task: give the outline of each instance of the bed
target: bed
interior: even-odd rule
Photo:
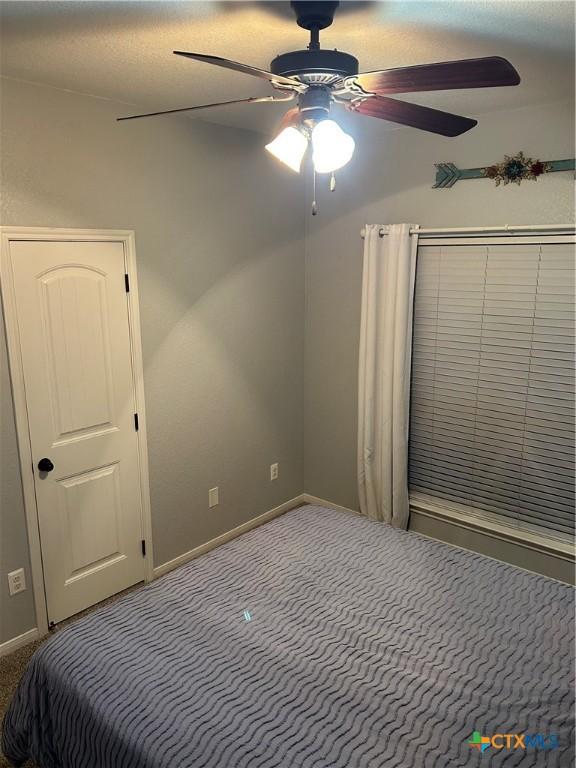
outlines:
[[[44,643],[31,659],[3,723],[3,749],[16,766],[30,757],[41,768],[437,768],[444,766],[572,766],[574,758],[572,681],[573,591],[568,586],[488,558],[344,512],[306,505],[290,512],[193,561],[144,588],[84,618]],[[518,735],[524,749],[512,738],[485,742],[496,735]]]

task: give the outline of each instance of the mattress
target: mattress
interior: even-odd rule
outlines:
[[[305,505],[205,555],[59,632],[35,652],[12,701],[3,724],[3,749],[15,765],[30,757],[42,768],[437,768],[444,766],[571,766],[573,762],[573,590],[568,586],[485,557],[347,513]]]

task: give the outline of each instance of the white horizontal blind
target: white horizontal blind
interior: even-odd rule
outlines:
[[[411,490],[471,508],[482,516],[495,515],[515,527],[539,530],[563,538],[574,533],[574,245],[556,244],[429,245],[419,247],[415,297],[409,472]]]

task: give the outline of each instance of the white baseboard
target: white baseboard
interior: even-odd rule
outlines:
[[[153,577],[157,578],[215,548],[255,528],[292,509],[308,502],[304,494],[302,494],[276,507],[197,547],[182,554],[177,557],[158,566],[153,569]]]
[[[357,510],[351,509],[337,504],[327,500],[312,495],[307,493],[302,494],[303,503],[311,504],[313,505],[326,507],[340,511],[352,513],[356,515],[361,513]]]
[[[37,627],[32,629],[1,644],[0,645],[0,657],[7,655],[28,644],[38,639],[40,635]]]

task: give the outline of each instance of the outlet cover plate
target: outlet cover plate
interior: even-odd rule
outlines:
[[[11,596],[17,594],[26,590],[26,586],[25,573],[23,568],[19,569],[8,573],[9,592]]]
[[[219,503],[219,487],[215,487],[209,490],[209,508],[216,507]]]

